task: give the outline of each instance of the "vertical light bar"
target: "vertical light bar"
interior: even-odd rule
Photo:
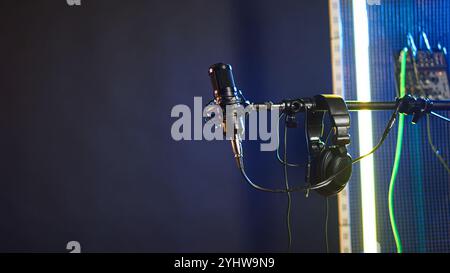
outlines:
[[[371,84],[370,73],[369,50],[369,31],[367,11],[366,0],[353,0],[353,12],[354,34],[355,53],[356,75],[357,100],[362,101],[371,101]],[[371,156],[361,161],[360,166],[361,196],[362,203],[363,247],[365,253],[373,253],[378,252],[377,234],[376,225],[376,212],[374,168],[373,157]],[[359,148],[360,154],[364,154],[370,151],[373,147],[372,122],[372,116],[370,111],[363,111],[358,113]]]

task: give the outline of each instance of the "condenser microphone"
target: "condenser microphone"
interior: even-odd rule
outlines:
[[[239,92],[235,84],[231,65],[222,63],[218,63],[210,66],[209,72],[214,92],[214,97],[217,104],[223,108],[227,105],[232,105],[241,104],[242,100],[239,95]]]
[[[209,74],[214,92],[215,103],[221,107],[223,114],[223,124],[224,134],[231,135],[231,142],[236,161],[239,167],[241,166],[241,158],[243,157],[242,144],[242,137],[245,131],[244,116],[243,112],[239,111],[245,103],[238,89],[235,84],[231,65],[222,63],[218,63],[211,66],[209,70]],[[233,128],[227,128],[227,117],[232,119]],[[227,110],[231,110],[232,112],[227,113]]]

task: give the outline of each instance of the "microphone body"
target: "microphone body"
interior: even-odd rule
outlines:
[[[239,91],[235,84],[231,65],[222,63],[218,63],[210,66],[209,73],[214,93],[215,103],[221,107],[223,114],[223,124],[224,134],[231,139],[232,148],[237,163],[240,168],[241,165],[241,159],[243,156],[242,141],[242,137],[245,131],[244,112],[241,110],[245,103],[241,96]],[[231,129],[227,124],[233,124]]]

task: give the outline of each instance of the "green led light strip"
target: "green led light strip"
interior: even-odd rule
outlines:
[[[399,168],[402,149],[404,129],[405,120],[404,119],[404,115],[400,114],[399,118],[399,122],[397,140],[396,150],[393,169],[391,177],[388,196],[389,208],[389,213],[392,231],[394,236],[395,241],[397,250],[397,253],[402,253],[403,250],[397,225],[395,218],[394,207],[394,196],[395,184],[398,173]],[[406,64],[408,49],[404,48],[401,53],[401,61],[400,84],[400,97],[404,97],[406,92],[405,93],[406,81]]]

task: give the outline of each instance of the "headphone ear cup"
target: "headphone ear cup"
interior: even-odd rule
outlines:
[[[327,175],[327,167],[333,158],[332,150],[329,148],[324,148],[319,157],[319,162],[318,166],[319,166],[318,171],[318,175],[317,177],[321,180],[319,181],[323,181],[328,178]]]
[[[345,168],[343,172],[333,179],[330,184],[322,188],[315,190],[320,194],[324,196],[331,196],[336,194],[343,190],[351,176],[352,170],[352,159],[350,155],[346,152],[343,153],[339,151],[339,148],[332,148],[330,149],[326,149],[321,153],[318,164],[318,173],[317,177],[320,178],[319,182],[325,180],[339,172]]]

